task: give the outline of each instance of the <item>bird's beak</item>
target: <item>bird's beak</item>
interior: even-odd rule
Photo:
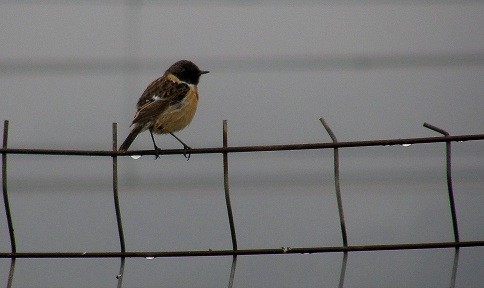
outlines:
[[[200,75],[209,73],[209,71],[200,71]]]

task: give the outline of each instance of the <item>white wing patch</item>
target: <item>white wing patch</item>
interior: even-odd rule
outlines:
[[[151,101],[156,101],[161,100],[161,96],[160,98],[157,94],[155,94],[151,97]]]

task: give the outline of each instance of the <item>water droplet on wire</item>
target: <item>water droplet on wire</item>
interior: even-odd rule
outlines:
[[[291,248],[289,247],[281,247],[283,253],[287,253]]]
[[[144,257],[146,258],[144,259],[151,260],[155,259],[155,257],[149,256],[148,257]]]
[[[403,147],[409,147],[413,144],[402,144]]]
[[[132,155],[130,156],[131,158],[136,160],[142,157],[141,155]]]

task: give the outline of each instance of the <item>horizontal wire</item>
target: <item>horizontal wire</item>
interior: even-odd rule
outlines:
[[[471,135],[464,135],[411,138],[388,139],[378,140],[351,141],[332,143],[315,143],[287,144],[252,146],[215,147],[201,148],[194,148],[190,149],[190,154],[238,153],[247,152],[262,152],[277,151],[300,150],[321,149],[340,148],[363,147],[382,146],[405,145],[446,142],[458,142],[484,140],[484,134],[473,134]],[[156,155],[154,150],[113,151],[111,150],[69,150],[47,149],[9,148],[1,148],[0,153],[9,154],[55,155],[78,156],[131,156]],[[159,149],[159,155],[186,154],[186,149]]]
[[[296,254],[330,253],[339,252],[387,251],[398,250],[413,250],[454,248],[475,247],[484,247],[484,241],[463,241],[461,242],[439,242],[423,243],[401,244],[367,245],[337,246],[309,247],[285,247],[262,249],[217,250],[198,250],[176,251],[116,252],[27,252],[5,253],[0,253],[0,258],[120,258],[124,257],[129,258],[146,258],[151,259],[165,257],[225,256],[258,255]]]

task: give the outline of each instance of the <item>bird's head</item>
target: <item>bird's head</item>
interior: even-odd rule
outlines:
[[[186,60],[180,60],[172,65],[165,73],[167,75],[172,74],[182,81],[192,84],[197,85],[199,81],[201,75],[204,74],[209,73],[209,71],[203,71],[198,68],[193,62]]]

